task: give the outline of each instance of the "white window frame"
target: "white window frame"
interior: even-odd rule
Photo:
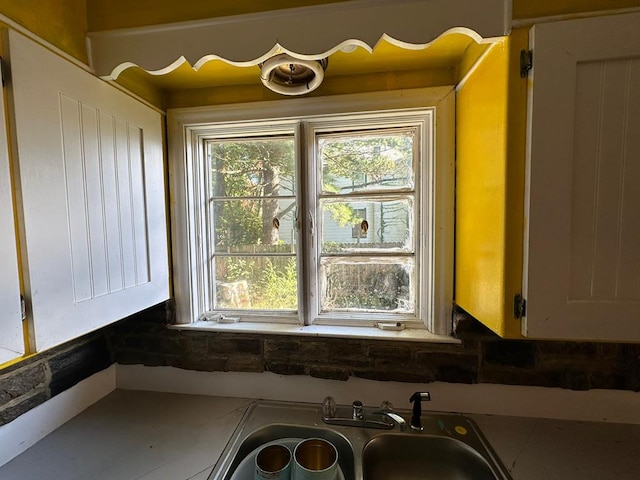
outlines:
[[[433,120],[420,128],[434,131],[429,142],[421,135],[420,149],[428,148],[427,157],[433,159],[431,165],[421,167],[427,174],[426,182],[417,177],[415,182],[422,182],[423,194],[417,201],[417,214],[422,222],[429,220],[423,231],[433,232],[425,238],[416,238],[416,248],[423,249],[415,284],[423,303],[416,306],[416,317],[406,322],[407,328],[424,329],[439,336],[451,334],[453,301],[454,166],[455,131],[455,95],[452,87],[429,88],[325,97],[301,98],[233,105],[168,110],[168,129],[174,295],[176,302],[177,323],[181,326],[195,325],[208,300],[202,293],[208,291],[208,270],[202,247],[208,233],[203,207],[193,200],[202,197],[201,177],[193,169],[204,157],[203,141],[211,135],[211,125],[224,123],[235,127],[260,128],[259,121],[269,122],[271,135],[280,128],[290,134],[292,124],[298,123],[296,134],[314,135],[312,131],[301,132],[303,120],[321,123],[323,118],[338,115],[384,112],[400,119],[417,114]],[[307,298],[300,298],[298,315],[261,316],[243,315],[243,319],[252,322],[271,321],[298,327],[298,331],[311,330],[311,324],[322,325],[327,321],[315,319],[318,315]],[[312,251],[311,238],[302,222],[301,240],[308,251]],[[313,291],[315,281],[299,277],[301,291]],[[344,325],[325,327],[337,335],[346,330]],[[356,329],[372,322],[348,321]],[[429,282],[420,282],[425,275],[429,275]],[[307,210],[314,204],[307,198]],[[306,261],[299,254],[299,262]],[[275,324],[271,331],[279,329]]]

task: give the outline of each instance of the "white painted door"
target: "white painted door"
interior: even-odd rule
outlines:
[[[4,91],[0,88],[0,267],[0,365],[25,353],[22,323],[18,266],[16,227],[15,228],[12,186],[9,163],[9,153],[5,107]]]
[[[523,334],[533,338],[583,339],[630,341],[640,340],[640,14],[636,13],[535,25],[531,31],[530,46],[533,50],[533,66],[529,104],[529,137],[527,171],[524,295],[527,301]]]
[[[168,266],[161,115],[127,95],[17,33],[8,31],[11,71],[10,88],[13,100],[14,131],[20,178],[25,260],[26,293],[31,304],[35,348],[40,351],[101,327],[168,298]]]

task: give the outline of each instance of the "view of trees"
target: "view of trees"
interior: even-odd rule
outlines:
[[[211,190],[215,248],[214,255],[216,281],[218,285],[244,285],[250,306],[234,304],[235,300],[218,295],[216,308],[240,308],[282,310],[295,310],[297,306],[296,233],[294,217],[296,208],[295,161],[294,141],[292,137],[221,140],[209,142]],[[322,163],[321,180],[323,195],[333,200],[322,203],[322,207],[336,223],[351,235],[352,227],[365,220],[351,201],[337,201],[343,198],[366,203],[366,192],[413,187],[413,139],[411,133],[392,133],[328,135],[319,139],[318,148]],[[398,307],[398,297],[406,297],[408,282],[406,272],[385,265],[383,269],[370,265],[359,269],[358,282],[352,280],[353,268],[334,269],[333,277],[326,284],[349,290],[348,295],[329,295],[333,299],[326,304],[338,308],[391,310]],[[336,236],[331,242],[338,244],[343,241],[338,234],[327,233]],[[343,298],[337,305],[334,299],[338,297]],[[386,283],[387,289],[379,286]]]

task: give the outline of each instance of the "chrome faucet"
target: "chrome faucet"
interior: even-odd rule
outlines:
[[[388,418],[392,420],[397,424],[400,431],[405,431],[406,427],[406,422],[403,417],[393,412],[384,410],[380,410],[372,413],[378,414]]]
[[[342,407],[343,414],[338,416],[338,408],[332,397],[326,397],[323,402],[322,409],[324,423],[335,425],[350,426],[365,428],[392,429],[397,424],[400,431],[404,431],[406,427],[406,423],[403,417],[394,412],[391,403],[387,401],[383,402],[379,410],[365,413],[363,403],[357,400],[352,403],[350,415],[348,416]]]

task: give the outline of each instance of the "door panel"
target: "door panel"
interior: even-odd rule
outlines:
[[[640,136],[637,131],[640,114],[640,13],[535,25],[531,32],[530,43],[535,55],[529,103],[529,137],[527,167],[527,222],[524,285],[527,307],[523,333],[532,338],[544,338],[640,341],[640,196],[637,186],[640,181]]]
[[[161,115],[85,71],[69,63],[15,32],[9,31],[11,86],[15,124],[15,141],[20,174],[22,210],[25,231],[24,246],[28,266],[26,292],[31,303],[36,349],[41,350],[63,342],[127,316],[168,298],[168,267]]]

